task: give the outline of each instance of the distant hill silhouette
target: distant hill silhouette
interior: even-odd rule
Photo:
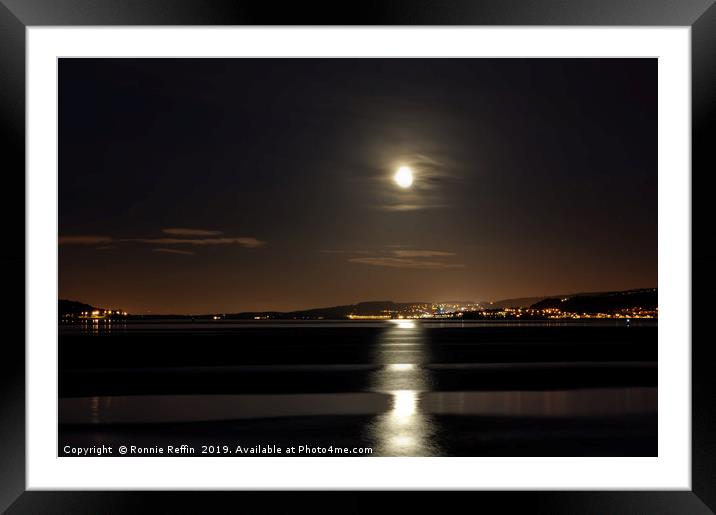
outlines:
[[[390,301],[367,301],[354,304],[329,307],[317,308],[287,312],[245,312],[233,314],[226,314],[225,319],[249,319],[259,316],[266,316],[277,319],[313,319],[321,317],[327,319],[337,319],[346,318],[349,314],[358,315],[384,315],[387,310],[394,311],[398,311],[407,309],[411,306],[418,304],[431,304],[428,302],[419,302],[397,303]]]
[[[647,309],[656,309],[658,297],[657,289],[638,289],[625,291],[596,293],[592,294],[581,294],[560,298],[554,297],[545,299],[535,303],[531,306],[537,309],[558,308],[563,311],[574,313],[586,313],[611,312],[623,309],[639,307]]]
[[[526,308],[532,306],[533,304],[552,296],[539,296],[537,297],[514,298],[498,300],[491,302],[480,302],[481,306],[490,309],[494,309],[508,307]]]
[[[82,312],[92,311],[98,309],[93,306],[76,301],[71,300],[59,299],[58,304],[58,313],[60,316],[70,314],[78,314]]]

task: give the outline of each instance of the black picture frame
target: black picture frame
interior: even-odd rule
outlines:
[[[408,0],[319,3],[296,2],[278,6],[271,2],[219,0],[0,0],[0,141],[5,199],[0,205],[6,225],[6,242],[0,252],[4,272],[3,313],[17,313],[26,293],[23,274],[25,259],[25,230],[16,223],[18,210],[24,211],[25,171],[25,29],[32,26],[93,25],[576,25],[689,26],[692,32],[692,278],[692,333],[692,491],[531,492],[479,492],[451,494],[449,506],[457,506],[462,500],[480,508],[499,506],[500,512],[581,513],[707,514],[716,512],[716,382],[711,367],[709,338],[697,338],[695,330],[707,320],[708,302],[696,302],[716,287],[713,271],[716,255],[709,250],[707,234],[711,219],[708,182],[716,167],[716,19],[715,0],[462,0],[447,2]],[[266,495],[250,492],[129,492],[25,491],[25,331],[3,341],[0,408],[0,508],[10,513],[106,513],[243,511],[248,503],[259,503],[263,511],[274,511],[287,505],[323,512],[361,512],[383,503],[384,492],[292,492]],[[447,508],[442,494],[429,497],[418,491],[400,504],[407,510],[412,504],[435,510]],[[160,510],[148,508],[155,502]]]

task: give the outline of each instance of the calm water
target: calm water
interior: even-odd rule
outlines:
[[[88,324],[60,328],[60,445],[115,444],[153,445],[171,440],[194,444],[223,441],[248,445],[326,445],[371,446],[374,456],[551,455],[656,455],[656,326],[628,327],[612,322],[574,324],[388,321],[384,322],[222,323],[160,323]]]

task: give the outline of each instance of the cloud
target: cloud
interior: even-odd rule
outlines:
[[[161,230],[163,233],[172,235],[177,236],[213,236],[222,234],[222,231],[214,230],[197,229],[185,228],[166,228]]]
[[[74,245],[95,245],[108,244],[114,241],[113,238],[107,236],[87,235],[71,235],[67,236],[59,236],[59,244]]]
[[[100,251],[117,247],[113,244],[120,242],[143,243],[157,245],[190,245],[199,246],[222,245],[237,245],[247,248],[255,248],[263,246],[267,243],[254,237],[213,237],[214,234],[221,234],[221,231],[212,231],[196,229],[186,229],[177,228],[173,229],[163,229],[162,232],[177,235],[206,235],[210,237],[194,238],[169,237],[151,238],[130,238],[116,239],[108,236],[88,235],[59,235],[59,244],[70,245],[91,245]]]
[[[147,238],[127,239],[122,241],[130,241],[163,245],[194,245],[198,246],[217,245],[232,245],[236,244],[248,248],[254,248],[262,246],[266,243],[253,237],[222,237],[220,238],[196,238],[192,239],[184,238]]]
[[[464,264],[454,264],[439,262],[416,259],[392,257],[357,257],[348,259],[349,262],[374,266],[385,267],[411,269],[445,269],[464,268]]]
[[[449,256],[453,256],[456,254],[449,252],[429,250],[395,250],[391,252],[398,257],[404,257],[408,258],[413,257],[426,257]]]
[[[370,168],[362,174],[366,179],[374,181],[375,194],[371,197],[375,202],[371,203],[371,207],[379,210],[393,212],[409,212],[418,210],[443,209],[452,206],[447,202],[449,190],[455,186],[459,176],[456,172],[456,163],[446,155],[438,159],[434,156],[444,154],[440,149],[435,148],[431,156],[399,149],[381,150],[380,154],[385,156],[382,165]],[[414,180],[411,186],[407,188],[398,188],[394,182],[394,175],[399,166],[408,166],[412,171]]]
[[[389,211],[410,211],[426,209],[436,209],[445,207],[444,204],[417,204],[403,204],[387,205],[377,206],[377,208],[382,210]]]
[[[354,256],[348,259],[348,262],[358,264],[382,267],[410,269],[451,269],[464,268],[464,264],[437,261],[424,258],[448,257],[455,256],[456,253],[436,250],[415,249],[403,248],[406,246],[400,245],[388,245],[385,250],[373,252],[362,252],[372,255],[366,256]]]
[[[327,249],[325,250],[320,250],[318,251],[323,253],[340,254],[369,254],[373,253],[371,251],[363,250],[349,250],[331,249]]]
[[[194,252],[190,251],[176,249],[166,248],[156,248],[151,250],[153,250],[153,252],[166,253],[174,254],[189,255],[194,255]]]

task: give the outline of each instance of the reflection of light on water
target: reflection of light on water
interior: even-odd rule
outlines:
[[[392,397],[392,409],[379,417],[375,426],[375,435],[378,442],[378,451],[381,455],[396,456],[426,456],[434,453],[429,444],[431,424],[420,408],[420,393],[413,390],[397,390],[389,393]]]
[[[127,324],[124,322],[113,321],[112,319],[84,319],[79,322],[78,329],[82,332],[86,334],[98,335],[103,334],[111,334],[119,330],[126,331]]]
[[[388,456],[431,456],[438,452],[432,441],[434,430],[432,419],[426,415],[421,405],[423,392],[430,390],[430,382],[429,371],[422,365],[429,361],[427,345],[424,331],[417,320],[392,320],[375,346],[373,358],[376,365],[383,365],[371,375],[371,389],[391,396],[391,409],[377,417],[370,429],[371,437],[375,443],[375,451],[377,455]]]
[[[417,392],[408,390],[399,391],[393,392],[393,408],[390,414],[396,418],[402,418],[415,415],[417,410],[418,398]]]
[[[112,405],[112,396],[93,396],[88,399],[89,405],[89,419],[90,423],[97,424],[101,423],[105,417],[106,413],[111,411]]]
[[[400,435],[390,438],[391,443],[394,448],[405,449],[409,449],[416,445],[416,441],[414,437],[406,435]]]
[[[90,398],[90,407],[91,419],[92,423],[99,423],[100,407],[100,398],[96,396]]]
[[[414,321],[412,320],[407,320],[395,319],[389,321],[394,324],[400,329],[415,329],[416,325]]]
[[[390,364],[387,366],[387,370],[396,371],[405,371],[412,370],[416,369],[414,364],[408,364],[400,363],[398,364]]]

